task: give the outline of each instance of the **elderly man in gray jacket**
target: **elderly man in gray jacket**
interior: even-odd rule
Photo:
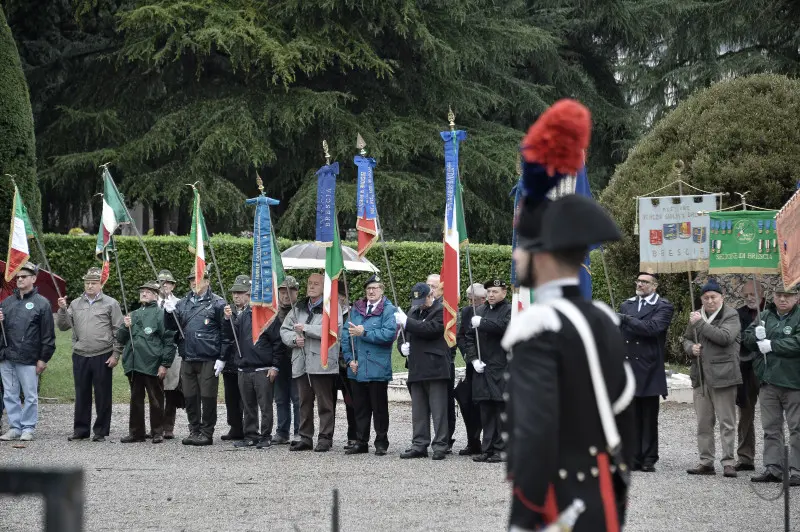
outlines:
[[[75,401],[73,435],[67,438],[71,441],[88,439],[92,428],[92,441],[102,441],[109,435],[112,410],[112,371],[120,359],[122,348],[116,339],[117,330],[123,325],[123,316],[118,302],[113,298],[102,293],[101,270],[93,266],[84,276],[84,293],[68,305],[64,297],[58,300],[59,310],[56,316],[56,325],[60,331],[73,330],[72,339],[73,351],[72,360],[75,391]],[[92,409],[92,394],[94,390],[96,417],[94,425],[90,428]]]
[[[736,435],[736,400],[737,388],[742,382],[739,360],[739,342],[741,327],[739,316],[735,308],[724,304],[722,290],[715,281],[709,280],[702,288],[702,309],[691,313],[688,326],[683,337],[683,346],[686,353],[692,357],[691,376],[697,420],[697,435],[700,464],[686,472],[692,475],[715,475],[714,461],[715,453],[714,431],[715,419],[719,424],[722,453],[722,462],[724,477],[736,477],[735,461]]]
[[[314,404],[316,400],[320,424],[316,452],[326,452],[331,449],[335,422],[335,408],[336,380],[339,370],[339,343],[329,347],[327,367],[323,367],[320,354],[321,350],[323,293],[324,276],[316,273],[309,276],[307,283],[307,297],[299,300],[288,313],[281,328],[281,337],[284,344],[292,349],[292,376],[298,388],[300,404],[300,423],[299,430],[300,440],[291,444],[290,451],[304,451],[313,449],[314,421]],[[339,324],[341,324],[341,309],[338,310]]]

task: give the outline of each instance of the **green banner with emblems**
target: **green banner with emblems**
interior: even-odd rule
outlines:
[[[709,274],[735,273],[779,273],[779,253],[775,217],[777,211],[768,210],[758,211],[751,211],[710,212],[709,259]]]

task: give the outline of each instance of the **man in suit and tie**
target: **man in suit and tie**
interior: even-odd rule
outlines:
[[[645,472],[654,472],[658,456],[658,416],[661,396],[667,397],[666,377],[664,369],[666,336],[674,311],[673,305],[657,293],[658,279],[656,273],[640,272],[636,280],[636,295],[622,303],[619,315],[621,321],[620,328],[626,343],[626,358],[630,363],[636,378],[636,390],[634,402],[635,416],[635,444],[633,451],[633,469]]]

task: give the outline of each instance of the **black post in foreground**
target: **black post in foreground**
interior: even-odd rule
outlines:
[[[83,485],[83,471],[79,469],[61,470],[51,470],[28,468],[1,468],[0,473],[0,493],[15,495],[43,495],[45,504],[45,531],[50,532],[80,532],[83,528],[83,508],[84,504]]]
[[[783,487],[784,497],[784,526],[785,532],[790,532],[790,505],[789,484],[790,478],[789,455],[789,444],[787,443],[784,449]]]
[[[333,489],[333,500],[332,523],[332,532],[340,532],[339,513],[339,496],[338,489]]]

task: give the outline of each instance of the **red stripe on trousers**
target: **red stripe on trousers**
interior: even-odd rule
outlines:
[[[610,463],[608,453],[599,453],[597,459],[599,474],[599,481],[601,498],[604,510],[606,526],[606,532],[618,532],[620,531],[616,502],[616,497],[614,492],[610,470]]]

